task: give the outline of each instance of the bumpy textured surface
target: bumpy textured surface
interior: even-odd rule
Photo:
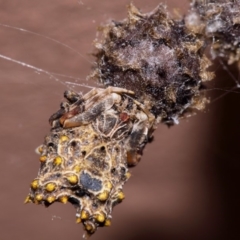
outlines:
[[[64,203],[70,202],[76,207],[77,211],[76,218],[77,223],[83,223],[85,229],[88,235],[93,234],[98,227],[109,226],[111,217],[112,208],[124,199],[122,188],[124,184],[130,176],[127,167],[136,165],[139,161],[144,147],[148,141],[155,127],[156,120],[153,115],[145,111],[139,103],[132,99],[129,95],[133,95],[132,92],[117,88],[109,88],[105,89],[94,89],[82,97],[72,91],[68,91],[64,94],[68,101],[61,104],[61,109],[50,117],[50,123],[52,127],[50,134],[45,137],[44,144],[39,147],[37,151],[40,155],[40,161],[41,163],[38,175],[32,182],[30,192],[25,203],[32,202],[48,206],[56,201]]]
[[[106,86],[113,86],[125,88],[135,91],[137,100],[141,102],[157,117],[164,123],[171,125],[178,123],[178,119],[187,113],[190,114],[193,109],[202,109],[206,102],[206,98],[202,95],[201,90],[204,81],[213,79],[213,74],[207,71],[210,63],[203,53],[205,47],[203,41],[190,29],[185,26],[184,20],[175,20],[171,19],[165,6],[161,4],[153,11],[147,14],[142,14],[136,7],[131,4],[128,10],[128,17],[125,21],[117,22],[113,21],[107,25],[103,26],[101,30],[103,38],[95,40],[97,62],[97,66],[92,76]]]
[[[187,18],[187,22],[194,28],[198,28],[203,33],[205,40],[211,44],[211,52],[213,58],[220,57],[227,61],[229,65],[233,63],[239,61],[240,57],[240,14],[239,16],[240,8],[240,1],[230,0],[232,1],[221,0],[216,1],[212,0],[208,1],[204,0],[196,0],[192,2],[192,9]],[[201,28],[198,27],[201,26]]]

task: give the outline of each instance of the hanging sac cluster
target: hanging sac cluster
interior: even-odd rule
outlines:
[[[188,14],[186,18],[186,24],[191,26],[198,34],[202,34],[204,39],[211,47],[211,53],[213,58],[221,58],[228,62],[229,65],[235,62],[239,62],[240,54],[240,14],[239,16],[240,8],[240,2],[232,0],[230,1],[222,0],[218,1],[214,0],[195,0],[191,3],[192,7]]]
[[[124,88],[135,91],[136,99],[143,104],[162,122],[171,125],[178,123],[178,119],[186,115],[190,115],[194,109],[203,109],[207,100],[201,90],[204,82],[212,79],[214,75],[206,69],[211,65],[209,61],[203,53],[205,46],[204,41],[198,38],[198,35],[185,25],[185,19],[175,20],[170,17],[165,6],[161,4],[152,12],[145,14],[141,13],[134,5],[130,4],[128,11],[128,18],[120,22],[113,21],[101,28],[102,37],[95,40],[97,64],[96,69],[91,76],[105,86],[112,86]]]

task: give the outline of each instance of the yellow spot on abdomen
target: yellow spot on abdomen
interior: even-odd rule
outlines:
[[[53,191],[56,189],[56,184],[52,183],[48,183],[45,187],[45,188],[48,192],[52,192]]]

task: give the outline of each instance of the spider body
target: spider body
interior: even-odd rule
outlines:
[[[44,144],[39,147],[37,151],[41,156],[40,159],[41,164],[37,178],[32,182],[29,197],[28,195],[27,202],[31,202],[40,203],[48,206],[57,201],[65,203],[68,201],[76,207],[77,211],[76,217],[78,223],[82,222],[87,233],[90,235],[94,233],[98,227],[110,225],[112,208],[124,199],[124,195],[122,191],[123,186],[129,177],[128,167],[135,166],[140,160],[144,147],[155,128],[156,119],[146,108],[134,99],[134,93],[125,89],[109,87],[106,89],[94,89],[82,97],[76,93],[67,90],[64,95],[67,101],[61,104],[61,109],[51,116],[49,120],[52,128],[50,133],[45,139]]]

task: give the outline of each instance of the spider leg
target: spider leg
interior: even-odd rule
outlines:
[[[137,165],[141,159],[142,154],[144,146],[148,142],[149,136],[151,134],[154,123],[154,121],[155,117],[149,112],[145,109],[137,113],[136,116],[138,120],[138,122],[134,123],[131,134],[129,135],[128,142],[127,161],[128,167],[132,167]],[[138,106],[145,108],[141,104],[137,102]]]
[[[155,117],[143,104],[139,102],[134,99],[133,98],[134,103],[140,107],[138,108],[141,108],[143,112],[147,115],[149,123],[150,123],[150,125],[154,122],[156,118]]]
[[[96,102],[108,95],[110,95],[113,93],[119,94],[120,95],[126,93],[124,94],[129,94],[133,95],[134,93],[135,92],[126,89],[115,87],[109,87],[105,89],[99,88],[95,88],[93,89],[88,93],[83,96],[83,100],[87,102],[86,103],[85,108],[87,109],[89,108]]]
[[[64,126],[64,122],[68,119],[70,119],[75,116],[81,113],[83,109],[79,106],[77,106],[71,110],[63,115],[61,117],[59,120],[62,126],[63,124]]]
[[[109,109],[116,103],[120,101],[121,101],[121,96],[115,93],[113,93],[109,96],[107,96],[97,103],[93,104],[93,106],[87,109],[83,112],[75,115],[70,118],[61,118],[60,121],[63,125],[64,128],[76,127],[82,125],[88,124],[92,121],[93,121],[103,112]]]
[[[113,87],[109,87],[105,89],[97,88],[92,89],[89,93],[86,94],[80,99],[85,102],[84,107],[84,112],[79,111],[74,108],[73,109],[73,110],[61,117],[60,122],[63,126],[65,128],[76,127],[81,125],[88,124],[92,121],[103,112],[109,110],[115,103],[119,103],[121,100],[121,94],[125,93],[128,94],[134,94],[134,92],[121,88]]]
[[[62,104],[61,102],[60,109],[61,110],[59,110],[55,113],[50,116],[49,120],[49,124],[50,124],[52,128],[59,127],[59,122],[60,118],[66,114],[69,110],[69,104],[67,102],[63,102]]]
[[[69,102],[70,103],[72,104],[76,102],[80,99],[81,99],[80,95],[75,92],[70,90],[66,90],[64,93],[64,96]]]

